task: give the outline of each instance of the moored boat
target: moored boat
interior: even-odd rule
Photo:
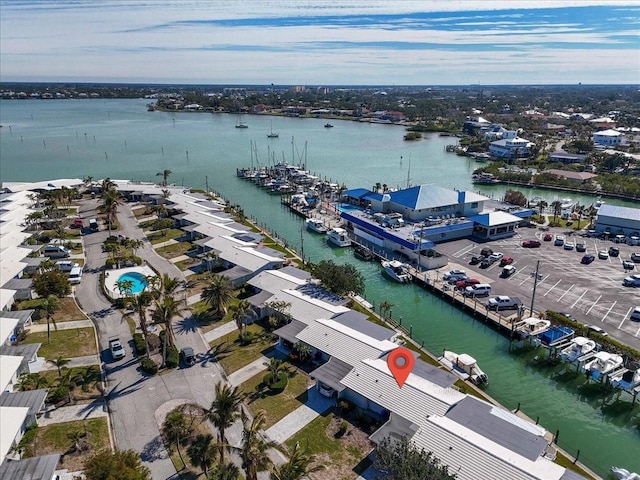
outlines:
[[[392,279],[400,283],[407,283],[411,282],[412,278],[407,265],[397,260],[393,260],[389,261],[383,261],[381,264],[384,270],[384,273]]]
[[[327,123],[323,126],[326,128],[333,128],[333,125],[329,123]]]
[[[598,380],[609,373],[621,367],[624,361],[622,356],[605,351],[601,351],[596,353],[593,359],[584,365],[582,369],[583,372],[591,376],[594,380]]]
[[[585,337],[579,336],[574,338],[568,346],[561,350],[560,354],[563,361],[572,362],[578,360],[591,352],[595,349],[596,345],[594,341]]]
[[[327,227],[326,227],[322,221],[322,220],[314,218],[310,218],[305,221],[308,230],[321,234],[326,234],[328,231]]]
[[[363,260],[368,261],[372,260],[376,257],[375,256],[371,250],[365,246],[357,245],[354,249],[354,255],[359,258]]]
[[[345,229],[339,227],[335,227],[328,232],[328,236],[327,238],[330,243],[336,246],[341,247],[347,247],[351,245],[351,241]]]
[[[480,368],[474,358],[467,354],[460,354],[450,351],[444,350],[442,356],[437,359],[446,366],[463,379],[468,379],[477,385],[488,384],[488,377]]]
[[[573,208],[576,204],[577,203],[570,198],[564,198],[560,200],[561,204],[561,209],[564,210],[569,210]]]
[[[522,339],[529,337],[535,337],[548,330],[551,324],[549,320],[542,319],[535,317],[529,317],[515,323],[514,326],[514,332]]]

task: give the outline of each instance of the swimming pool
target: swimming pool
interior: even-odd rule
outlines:
[[[345,204],[347,203],[343,204],[336,204],[335,207],[341,212],[348,212],[360,210],[364,210],[363,209],[357,206],[350,204]]]
[[[132,281],[132,288],[127,292],[129,293],[136,294],[141,292],[147,287],[147,283],[143,274],[136,272],[130,272],[122,274],[118,279],[117,282],[128,281]]]

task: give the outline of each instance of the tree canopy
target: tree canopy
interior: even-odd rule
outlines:
[[[314,266],[313,271],[314,276],[320,280],[326,289],[334,293],[342,296],[351,293],[356,294],[360,294],[364,292],[364,279],[358,270],[351,264],[338,265],[331,260],[324,260]]]
[[[87,480],[151,480],[150,471],[142,464],[138,455],[135,451],[131,450],[111,452],[106,450],[97,453],[88,459],[84,465],[85,470],[84,472]]]
[[[379,445],[377,449],[374,466],[380,473],[379,480],[455,480],[455,475],[449,475],[447,466],[442,465],[438,459],[433,456],[432,452],[425,452],[424,449],[419,449],[405,437],[400,440],[391,441],[387,436]]]
[[[35,275],[33,279],[33,288],[40,297],[47,297],[50,295],[54,295],[59,298],[67,296],[71,293],[71,285],[67,276],[62,272],[58,270],[50,270]]]

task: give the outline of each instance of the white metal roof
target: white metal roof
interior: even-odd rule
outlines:
[[[347,307],[332,305],[317,299],[312,298],[295,290],[282,290],[284,291],[275,292],[270,302],[282,301],[292,304],[288,311],[292,318],[307,324],[319,318],[330,318],[336,314],[349,310]]]
[[[82,179],[77,178],[75,179],[64,179],[48,180],[37,182],[3,182],[2,187],[7,189],[11,192],[45,190],[65,187],[70,188],[82,186],[84,183]]]
[[[24,357],[18,356],[0,355],[0,391],[4,391],[9,385],[13,377],[16,373]]]
[[[3,345],[11,336],[14,332],[20,321],[20,319],[16,318],[10,318],[0,317],[0,345]]]
[[[252,248],[236,246],[232,248],[222,251],[219,256],[222,259],[244,268],[252,272],[254,272],[273,264],[282,263],[283,261],[282,257],[269,256]]]
[[[3,425],[0,429],[0,463],[2,463],[9,452],[17,435],[20,431],[28,413],[29,409],[28,407],[0,407],[0,425]]]
[[[281,273],[280,270],[267,270],[260,273],[247,282],[250,285],[275,294],[276,293],[282,290],[290,289],[294,289],[298,286],[306,283],[306,281],[293,277],[293,276]]]
[[[5,289],[0,289],[0,310],[9,310],[14,300],[14,297],[17,292],[15,290]]]

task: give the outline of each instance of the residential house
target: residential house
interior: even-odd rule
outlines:
[[[601,146],[614,146],[621,145],[623,141],[624,137],[624,133],[611,129],[599,131],[593,134],[593,140],[594,144]]]

